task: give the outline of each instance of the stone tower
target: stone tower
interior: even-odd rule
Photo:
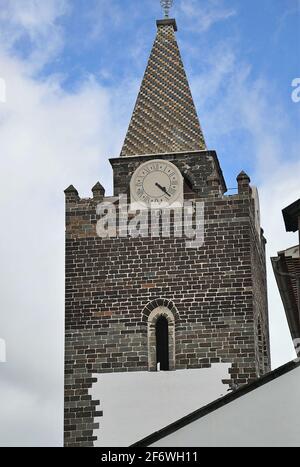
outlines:
[[[224,383],[246,384],[270,369],[270,359],[266,286],[265,241],[260,225],[256,190],[251,188],[249,177],[242,171],[237,179],[239,192],[232,196],[225,195],[227,190],[216,152],[207,149],[176,40],[176,22],[172,18],[157,21],[157,34],[120,157],[110,160],[114,175],[114,197],[105,197],[104,188],[98,183],[94,186],[92,199],[81,199],[73,185],[66,190],[66,301],[65,328],[65,446],[92,446],[96,438],[93,434],[98,425],[95,421],[101,414],[98,401],[92,401],[89,391],[96,379],[92,375],[107,372],[151,371],[201,368],[206,368],[217,362],[229,362],[232,380]],[[171,201],[197,203],[203,207],[203,217],[192,217],[192,226],[203,223],[204,236],[200,245],[191,245],[184,236],[176,235],[175,214],[171,214],[171,235],[149,235],[147,224],[156,202]],[[129,235],[126,226],[133,218],[131,202],[135,201],[152,208],[139,211],[147,214],[140,223],[140,235]],[[111,226],[106,237],[100,235],[103,201],[108,207],[107,219],[119,219],[117,228]],[[120,205],[126,194],[129,201]]]

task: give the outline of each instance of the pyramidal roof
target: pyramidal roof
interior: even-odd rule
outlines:
[[[148,63],[129,127],[120,156],[128,156],[204,150],[206,149],[205,142],[181,57],[175,34],[177,30],[175,19],[165,19],[157,21],[158,30]]]

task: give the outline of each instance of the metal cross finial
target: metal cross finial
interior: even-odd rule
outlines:
[[[169,13],[171,8],[173,4],[173,0],[160,0],[161,5],[163,9],[165,16],[165,18],[169,18]]]

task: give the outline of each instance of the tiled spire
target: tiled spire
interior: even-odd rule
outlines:
[[[205,141],[201,128],[182,61],[175,34],[177,30],[175,19],[165,19],[157,22],[158,29],[145,74],[122,150],[120,156],[128,156],[202,150],[206,149]]]

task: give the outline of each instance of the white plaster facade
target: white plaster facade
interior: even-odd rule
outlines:
[[[98,440],[95,444],[96,448],[105,446],[114,447],[129,446],[155,431],[160,429],[195,410],[227,394],[228,386],[222,383],[222,379],[228,379],[230,364],[213,364],[209,369],[182,370],[163,372],[145,372],[111,373],[94,375],[99,381],[92,386],[91,394],[94,400],[100,399],[101,403],[100,408],[103,412],[103,417],[99,419],[100,428],[93,433],[98,436]]]

